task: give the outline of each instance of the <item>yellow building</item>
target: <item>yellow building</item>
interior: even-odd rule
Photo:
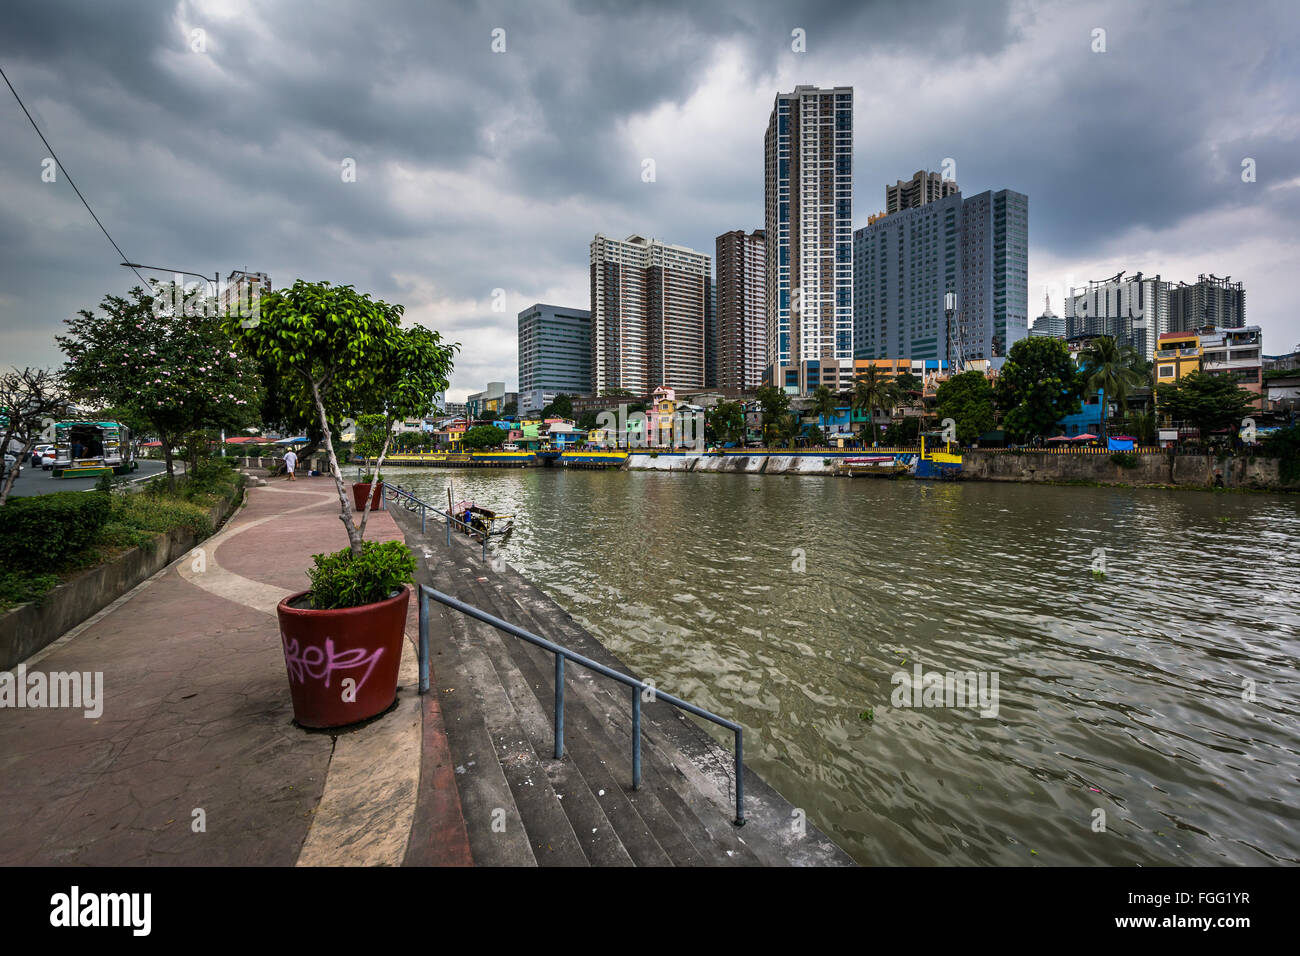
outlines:
[[[1170,332],[1160,335],[1154,357],[1156,385],[1174,382],[1191,373],[1201,370],[1203,353],[1198,332],[1193,331]]]

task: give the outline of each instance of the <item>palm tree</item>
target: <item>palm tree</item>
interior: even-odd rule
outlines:
[[[788,413],[783,416],[778,425],[779,435],[789,448],[793,449],[802,427],[799,414],[794,413]]]
[[[892,377],[887,377],[878,366],[868,366],[864,372],[858,375],[855,379],[851,400],[853,410],[866,416],[870,424],[873,442],[875,438],[874,427],[874,417],[877,410],[888,411],[898,403],[901,397],[900,389]]]
[[[827,385],[820,385],[811,395],[811,408],[818,414],[820,426],[824,428],[829,425],[829,420],[834,416],[838,403],[838,397]]]
[[[1113,399],[1121,412],[1125,411],[1128,393],[1142,383],[1142,375],[1134,367],[1136,357],[1135,352],[1130,346],[1118,344],[1113,337],[1101,337],[1093,340],[1081,357],[1081,369],[1087,377],[1087,388],[1101,392],[1104,404],[1101,420],[1102,426],[1101,438],[1105,441],[1109,417],[1108,412],[1109,402]]]

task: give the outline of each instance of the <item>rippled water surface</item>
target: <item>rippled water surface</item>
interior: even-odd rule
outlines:
[[[663,688],[746,726],[746,761],[861,862],[889,864],[1263,864],[1300,861],[1300,681],[1300,497],[1119,489],[649,472],[395,470],[393,476],[433,502],[446,501],[446,486],[519,519],[502,553],[642,675]],[[997,715],[983,718],[974,708],[893,706],[894,674],[969,670],[998,680]]]

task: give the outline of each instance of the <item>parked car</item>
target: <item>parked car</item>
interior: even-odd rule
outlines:
[[[3,462],[0,466],[0,478],[7,478],[11,469],[16,469],[17,473],[17,477],[21,477],[21,466],[19,466],[17,457],[7,452],[3,457]]]
[[[55,446],[51,444],[43,444],[35,446],[31,453],[31,465],[34,467],[40,467],[44,470],[51,470],[55,457]]]
[[[517,452],[520,450],[518,445],[515,443],[507,442],[502,445],[502,450],[505,452]]]

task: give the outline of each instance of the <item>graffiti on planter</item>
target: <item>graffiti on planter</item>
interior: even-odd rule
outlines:
[[[379,659],[383,656],[384,648],[377,648],[369,654],[365,648],[357,648],[336,652],[333,640],[326,638],[323,648],[311,646],[301,650],[297,640],[284,638],[286,659],[290,678],[294,683],[305,683],[308,678],[324,681],[324,686],[329,688],[333,672],[365,667],[365,671],[356,682],[355,687],[358,692],[370,675]]]

